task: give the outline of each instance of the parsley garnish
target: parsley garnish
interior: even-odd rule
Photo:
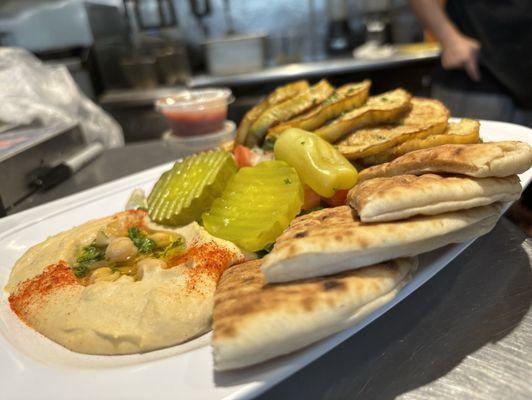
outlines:
[[[284,181],[285,184],[291,184],[291,180],[289,178],[285,178]]]
[[[85,264],[81,264],[74,266],[72,269],[74,273],[74,274],[77,278],[81,278],[88,274],[89,270],[88,266]]]
[[[152,252],[155,248],[155,242],[149,238],[136,227],[132,227],[128,229],[128,236],[141,253],[147,253]]]
[[[179,250],[184,250],[184,246],[185,244],[183,238],[180,237],[172,242],[167,246],[163,249],[159,250],[154,253],[155,257],[160,258],[166,258],[170,252],[175,249],[180,248]]]
[[[102,260],[104,257],[104,251],[93,244],[92,244],[82,249],[82,251],[77,260],[78,262],[82,262],[95,261]]]
[[[85,276],[90,270],[90,264],[96,261],[104,260],[104,249],[98,247],[92,244],[82,249],[81,253],[76,260],[76,265],[72,268],[74,273],[76,277],[80,278]]]

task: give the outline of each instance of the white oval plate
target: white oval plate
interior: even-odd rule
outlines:
[[[420,268],[410,283],[406,285],[395,299],[374,312],[355,326],[299,351],[253,367],[234,372],[214,373],[208,334],[182,345],[143,354],[124,356],[91,356],[71,352],[40,335],[19,321],[9,309],[5,291],[0,302],[0,386],[3,399],[19,398],[88,399],[121,398],[172,399],[179,398],[194,399],[249,398],[257,395],[299,370],[348,338],[397,304],[432,277],[472,243],[472,241],[449,246],[420,256]],[[51,235],[82,223],[89,219],[103,216],[122,210],[132,189],[139,187],[149,190],[161,173],[172,164],[168,163],[20,213],[0,220],[0,287],[5,287],[12,266],[28,247],[42,241]],[[481,121],[481,136],[485,141],[520,140],[532,144],[532,129],[508,123]],[[532,178],[532,169],[520,176],[523,186],[527,186]]]

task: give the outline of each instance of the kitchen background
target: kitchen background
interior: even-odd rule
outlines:
[[[167,127],[165,121],[153,108],[153,100],[184,87],[227,86],[233,90],[237,101],[231,106],[229,117],[237,122],[245,110],[267,92],[280,83],[300,78],[314,80],[324,76],[336,84],[368,77],[374,80],[373,91],[378,92],[402,85],[417,94],[428,93],[430,72],[437,63],[438,50],[430,47],[407,49],[399,54],[387,44],[423,42],[423,31],[404,0],[99,0],[3,0],[0,4],[0,45],[28,48],[46,62],[65,64],[82,90],[116,118],[123,128],[126,142],[159,138]],[[369,41],[374,45],[361,49],[354,58],[352,50]]]

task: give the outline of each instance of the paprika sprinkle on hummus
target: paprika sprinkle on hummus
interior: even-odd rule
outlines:
[[[192,243],[187,253],[175,257],[169,260],[168,265],[170,267],[182,264],[190,264],[194,266],[186,271],[188,279],[188,290],[192,290],[196,289],[196,283],[204,277],[208,277],[217,283],[225,269],[229,266],[236,263],[240,263],[244,261],[243,255],[240,255],[240,259],[234,262],[235,252],[220,245],[213,241],[209,241],[201,243]]]
[[[38,305],[39,302],[52,292],[63,287],[74,285],[79,285],[77,280],[72,271],[65,261],[61,260],[56,264],[47,266],[42,273],[30,279],[24,281],[19,284],[14,292],[9,296],[10,308],[23,320],[28,311],[28,307]]]

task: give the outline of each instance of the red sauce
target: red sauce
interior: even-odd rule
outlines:
[[[17,316],[23,320],[29,311],[29,306],[37,304],[52,292],[60,288],[73,285],[79,285],[78,281],[65,261],[61,260],[57,264],[53,264],[46,267],[42,273],[30,279],[24,281],[18,284],[16,289],[9,297],[10,307]]]
[[[174,135],[179,136],[194,136],[217,132],[223,129],[227,111],[225,103],[223,106],[201,110],[162,110],[170,125]]]

